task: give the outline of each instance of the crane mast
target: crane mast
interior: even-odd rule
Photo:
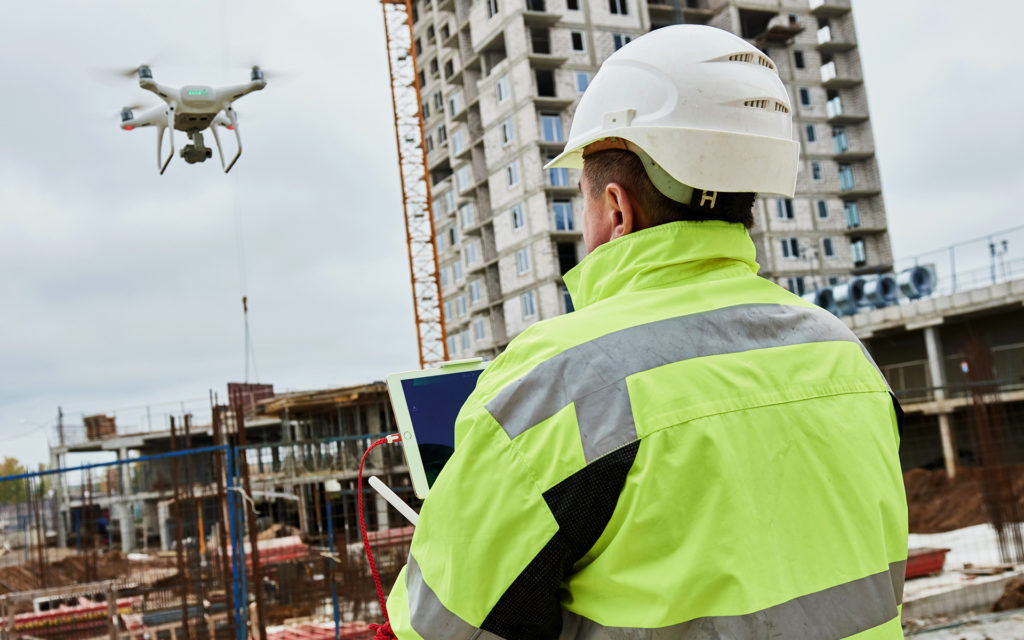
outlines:
[[[416,326],[421,368],[436,366],[448,359],[437,254],[434,240],[435,234],[422,112],[420,90],[414,46],[412,12],[409,0],[381,0],[385,26],[397,145]]]

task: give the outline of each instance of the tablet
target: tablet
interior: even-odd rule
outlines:
[[[454,428],[456,418],[463,404],[475,388],[478,377],[486,365],[480,358],[443,363],[439,369],[421,370],[387,375],[387,385],[415,494],[421,499],[425,498],[444,465],[454,452]]]

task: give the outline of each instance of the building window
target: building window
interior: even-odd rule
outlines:
[[[563,286],[562,291],[563,304],[565,313],[570,313],[574,311],[574,306],[572,301],[571,296],[567,288]]]
[[[865,244],[862,238],[851,239],[851,253],[855,266],[863,265],[867,261]]]
[[[808,143],[814,143],[816,140],[816,132],[814,124],[808,124],[805,128],[806,139]]]
[[[794,219],[794,214],[793,203],[792,199],[777,199],[777,214],[779,219]]]
[[[583,71],[575,72],[576,85],[578,93],[584,93],[589,86],[590,78],[590,73]]]
[[[545,142],[559,142],[563,141],[563,130],[561,118],[559,114],[541,114],[542,136]]]
[[[534,294],[532,291],[528,291],[520,296],[521,304],[522,316],[524,319],[532,317],[536,314],[534,299]]]
[[[462,262],[457,261],[452,264],[453,277],[456,282],[459,282],[463,280],[463,273]]]
[[[812,171],[812,179],[815,181],[820,181],[823,179],[823,175],[821,163],[817,161],[812,161],[811,165]]]
[[[834,152],[837,154],[841,154],[847,152],[849,148],[846,131],[844,127],[833,127],[832,132],[832,136],[834,147]]]
[[[430,60],[429,64],[429,68],[431,76],[434,77],[440,75],[439,64],[436,58]]]
[[[506,166],[506,183],[509,188],[516,186],[519,182],[519,173],[518,162],[512,162]]]
[[[472,265],[477,262],[477,252],[475,243],[467,243],[464,248],[464,254],[465,262],[467,267]]]
[[[455,195],[453,191],[449,191],[444,194],[445,212],[450,214],[456,210],[456,206]]]
[[[521,204],[512,207],[510,212],[511,218],[512,229],[517,230],[523,227],[525,223],[523,208]]]
[[[509,85],[507,76],[503,76],[496,82],[496,94],[498,103],[505,101],[509,96]]]
[[[852,166],[847,164],[839,164],[839,183],[841,191],[848,191],[854,189],[855,186]]]
[[[578,0],[566,0],[566,5],[568,10],[579,11],[579,4]]]
[[[424,69],[420,69],[418,73],[419,82],[421,90],[427,86],[427,81]]]
[[[416,56],[417,55],[418,56],[422,54],[422,48],[421,39],[417,38],[414,43]]]
[[[467,312],[467,307],[465,295],[461,295],[456,298],[456,312],[458,317],[464,316]]]
[[[530,269],[530,263],[529,259],[528,248],[524,246],[524,248],[517,250],[515,256],[517,272],[520,275],[527,273]]]
[[[450,301],[444,301],[444,312],[445,318],[450,319],[454,317],[452,314],[452,307]]]
[[[460,192],[464,192],[472,186],[470,176],[469,165],[464,165],[455,171],[457,187]]]
[[[585,51],[585,47],[584,42],[583,33],[579,31],[571,31],[570,33],[572,50],[580,52]]]
[[[500,123],[502,144],[507,145],[511,143],[514,139],[514,127],[512,118],[511,117]]]
[[[433,95],[433,100],[435,109],[439,112],[443,112],[444,108],[444,102],[443,97],[441,91],[436,91]]]
[[[447,139],[446,126],[444,125],[440,125],[437,130],[438,144],[444,144]]]
[[[465,203],[459,207],[460,220],[462,228],[465,229],[473,225],[474,221],[474,214],[473,205],[470,203]]]
[[[461,92],[456,92],[451,95],[449,99],[450,114],[454,116],[459,113],[462,109],[462,96]]]
[[[561,168],[552,168],[548,169],[548,180],[551,187],[565,187],[569,186],[568,169],[561,166]],[[549,162],[555,158],[549,156],[548,160]]]
[[[628,7],[627,0],[609,0],[609,9],[610,13],[620,15],[628,15]]]
[[[440,269],[440,283],[442,288],[446,288],[449,282],[448,273],[448,267],[446,266]]]
[[[447,346],[449,354],[455,354],[456,352],[455,343],[455,339],[454,335],[449,335],[447,338]]]
[[[458,154],[462,152],[465,148],[464,143],[464,135],[462,130],[458,130],[453,133],[451,137],[451,141],[453,153]]]
[[[823,252],[824,256],[829,257],[834,256],[834,250],[833,241],[831,237],[827,237],[823,239]]]
[[[444,69],[444,78],[449,79],[454,73],[454,60],[450,59],[445,62]]]
[[[796,69],[805,69],[805,64],[804,53],[800,50],[794,50],[794,61]]]
[[[478,279],[470,282],[469,286],[470,304],[475,304],[481,300],[481,281]]]
[[[781,241],[783,257],[788,258],[800,258],[798,238],[783,238]]]
[[[453,225],[447,229],[448,242],[449,246],[454,246],[458,243],[460,238],[458,228]]]
[[[805,291],[804,278],[802,277],[791,277],[787,279],[787,288],[793,293],[799,295],[803,295]]]
[[[810,92],[808,88],[802,87],[799,90],[800,103],[804,106],[810,106],[811,104]]]
[[[556,230],[563,231],[571,231],[575,229],[574,224],[572,206],[571,201],[554,201],[552,205]]]
[[[828,278],[828,282],[829,286],[837,286],[839,283],[839,277],[837,276],[829,276]]]
[[[474,339],[478,341],[483,341],[486,337],[486,329],[485,320],[482,318],[477,318],[473,323]]]
[[[461,334],[461,346],[463,350],[469,350],[470,346],[470,336],[468,331],[463,331]]]
[[[447,40],[451,34],[450,26],[446,23],[441,27],[440,32],[442,41]]]
[[[844,204],[844,214],[847,228],[859,228],[861,223],[860,220],[858,204],[856,201],[846,201]]]
[[[817,206],[818,214],[820,219],[826,219],[829,215],[827,202],[824,200],[817,200]]]
[[[425,144],[427,153],[433,152],[434,148],[434,143],[432,135],[428,134],[425,140]]]
[[[613,36],[613,41],[614,49],[617,50],[621,48],[626,44],[631,43],[631,36],[623,34],[615,33]]]
[[[488,19],[494,16],[499,13],[498,0],[485,0],[487,3],[488,15]]]

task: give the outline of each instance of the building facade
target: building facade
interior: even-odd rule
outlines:
[[[452,358],[496,354],[529,324],[573,309],[561,276],[585,255],[580,228],[582,209],[578,170],[542,169],[564,146],[575,105],[603,60],[636,36],[676,22],[706,24],[732,31],[760,47],[775,61],[794,104],[794,137],[801,142],[802,151],[796,198],[761,197],[756,203],[754,236],[762,275],[800,294],[856,274],[891,271],[892,258],[852,14],[846,0],[417,0],[413,2],[414,29],[449,352]]]

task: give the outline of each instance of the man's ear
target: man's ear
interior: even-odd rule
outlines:
[[[633,200],[630,195],[620,184],[612,182],[607,185],[604,192],[605,208],[606,214],[610,217],[612,228],[609,240],[626,235],[641,228],[640,220]]]

